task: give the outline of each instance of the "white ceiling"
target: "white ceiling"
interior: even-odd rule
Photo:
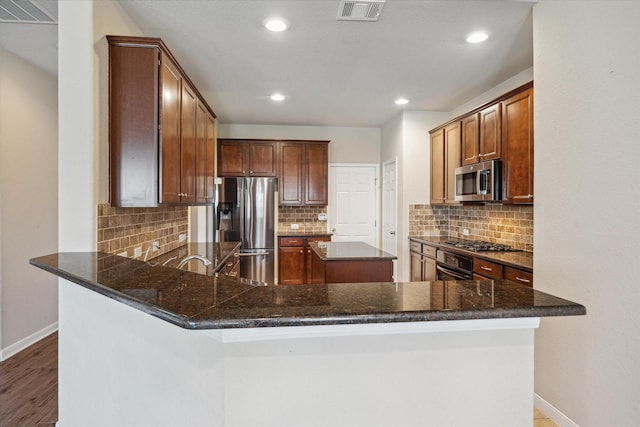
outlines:
[[[119,0],[121,4],[146,35],[162,38],[210,104],[222,123],[346,126],[379,127],[402,109],[449,111],[533,65],[531,10],[535,1],[474,1],[388,0],[377,22],[337,21],[339,0]],[[274,14],[286,18],[291,24],[290,29],[282,33],[270,33],[263,28],[261,21]],[[472,45],[464,41],[467,34],[479,28],[488,31],[491,37],[484,44]],[[51,35],[31,24],[27,31],[51,44]],[[285,94],[287,100],[276,104],[268,98],[275,91]],[[408,105],[399,108],[393,102],[399,95],[411,99]],[[26,25],[22,24],[0,24],[4,46],[5,25]]]

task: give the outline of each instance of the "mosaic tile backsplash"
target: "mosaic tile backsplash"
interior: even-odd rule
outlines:
[[[278,210],[278,233],[296,232],[297,233],[327,233],[327,222],[318,220],[318,214],[327,214],[327,206],[321,206],[291,207],[285,206],[280,206]],[[296,230],[292,230],[290,225],[295,223],[300,227]]]
[[[409,236],[435,236],[482,240],[509,245],[517,249],[533,251],[533,206],[527,206],[492,204],[487,205],[446,207],[425,205],[409,205]],[[464,236],[463,231],[466,227],[469,231],[469,236]]]
[[[188,207],[178,206],[163,206],[156,208],[118,208],[112,207],[108,204],[98,204],[98,250],[106,253],[119,254],[126,252],[128,258],[143,258],[146,250],[154,241],[159,243],[160,249],[149,254],[149,258],[163,254],[186,244],[187,240],[180,241],[181,233],[187,238],[188,230]],[[134,249],[139,247],[143,250],[141,256],[135,257]]]

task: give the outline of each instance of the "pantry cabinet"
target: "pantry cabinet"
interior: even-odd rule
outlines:
[[[455,200],[455,168],[461,165],[461,121],[456,121],[444,127],[431,132],[431,194],[430,199],[432,205],[447,205],[458,204]]]
[[[198,131],[205,135],[213,135],[215,115],[163,42],[157,38],[116,36],[107,36],[109,47],[109,136],[110,202],[112,206],[125,207],[153,207],[162,204],[186,204],[190,205],[212,203],[213,185],[213,165],[205,155],[214,151],[215,138],[206,137],[198,143]],[[198,197],[198,175],[201,171],[207,178],[200,182],[202,195]],[[211,170],[199,171],[197,165],[206,168],[211,165]],[[205,153],[204,159],[200,158],[200,153]]]

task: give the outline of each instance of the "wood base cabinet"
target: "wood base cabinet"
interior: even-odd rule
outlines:
[[[436,247],[431,246],[414,240],[410,240],[410,281],[437,281],[436,258]]]
[[[163,42],[157,38],[114,36],[107,36],[109,47],[109,142],[110,174],[110,202],[112,206],[125,207],[154,207],[160,204],[186,204],[190,205],[213,203],[214,153],[215,140],[214,127],[215,115]]]
[[[283,284],[305,284],[312,283],[311,275],[312,273],[311,265],[312,257],[312,251],[308,244],[315,241],[330,241],[330,235],[316,235],[318,236],[294,237],[279,237],[278,264],[278,283]]]

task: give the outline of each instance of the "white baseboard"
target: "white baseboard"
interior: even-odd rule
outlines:
[[[572,420],[551,404],[545,400],[540,396],[536,393],[534,393],[534,406],[545,414],[554,422],[560,427],[579,427],[579,425]]]
[[[58,323],[57,321],[23,339],[5,348],[0,350],[0,361],[3,361],[14,355],[24,349],[35,343],[58,330]]]

